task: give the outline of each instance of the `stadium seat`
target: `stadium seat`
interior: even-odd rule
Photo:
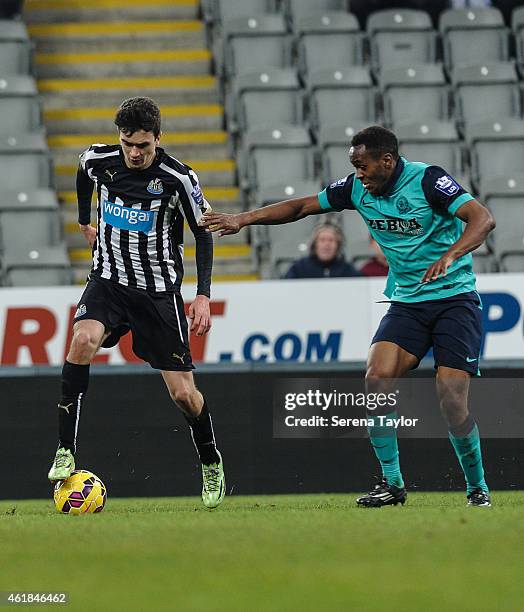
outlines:
[[[464,67],[458,67],[453,70],[452,80],[454,89],[455,113],[456,118],[461,126],[468,122],[478,122],[505,116],[510,117],[520,117],[521,111],[520,94],[518,84],[518,78],[515,67],[511,62]]]
[[[51,161],[46,142],[42,134],[33,133],[31,134],[21,134],[14,136],[0,136],[0,181],[5,188],[13,190],[17,188],[21,188],[29,190],[33,189],[48,188],[52,186],[51,171]]]
[[[279,124],[301,125],[303,121],[303,96],[296,72],[290,68],[286,70],[273,70],[242,75],[235,78],[233,86],[236,111],[235,114],[237,127],[244,132],[249,129],[269,127]]]
[[[5,256],[2,261],[2,266],[4,277],[4,284],[8,286],[43,286],[66,285],[72,284],[73,278],[67,253],[64,243],[53,247],[40,247],[17,251],[15,254]]]
[[[0,121],[0,134],[9,134],[14,136],[21,132],[29,132],[42,129],[41,106],[38,97],[38,93],[35,80],[31,77],[27,76],[8,76],[6,77],[0,77],[0,117],[9,119]]]
[[[463,152],[458,133],[454,124],[450,122],[425,122],[399,126],[396,130],[401,155],[412,161],[419,161],[442,167],[457,180],[465,189],[469,188],[468,182],[464,176]]]
[[[520,253],[507,253],[502,260],[499,266],[501,272],[514,273],[524,273],[524,250]]]
[[[314,174],[314,164],[313,151],[309,134],[304,128],[288,126],[276,126],[272,129],[253,130],[246,133],[244,141],[245,150],[249,156],[247,163],[247,187],[252,190],[285,184],[311,178]]]
[[[257,232],[253,232],[255,244],[268,253],[268,258],[270,277],[279,278],[284,274],[291,263],[297,259],[306,255],[308,242],[315,226],[318,222],[319,217],[308,217],[300,221],[291,224],[258,226],[251,228]],[[256,206],[264,206],[279,201],[317,194],[322,189],[318,181],[306,180],[291,181],[286,184],[266,188],[262,187],[257,194]]]
[[[476,250],[473,254],[473,270],[475,274],[480,274],[493,273],[497,271],[497,264],[494,256],[488,253],[484,254],[480,253],[479,255]]]
[[[497,224],[496,230],[490,235],[493,251],[498,261],[501,271],[512,272],[524,272],[524,226],[522,222],[522,212],[524,196],[524,173],[521,167],[521,172],[512,174],[505,178],[484,178],[481,183],[481,196],[483,203],[487,205],[492,212]]]
[[[367,123],[353,122],[351,123],[338,126],[325,127],[320,129],[318,135],[318,143],[320,151],[322,166],[322,179],[325,185],[351,174],[354,170],[349,160],[349,150],[351,138],[359,131],[368,125]]]
[[[31,73],[31,58],[32,48],[26,27],[23,23],[9,20],[0,20],[0,75],[27,75]]]
[[[347,258],[352,260],[355,264],[359,264],[368,259],[374,255],[370,243],[370,232],[365,222],[357,211],[349,211],[341,213],[342,227],[346,241],[346,247],[345,249]]]
[[[219,25],[223,25],[233,19],[246,18],[270,13],[275,11],[275,0],[205,0],[202,4],[202,10],[204,18],[207,22]]]
[[[32,209],[39,210],[58,210],[59,206],[55,191],[50,189],[22,190],[5,189],[0,197],[0,211],[13,210],[28,210]]]
[[[289,181],[284,184],[267,187],[261,187],[258,191],[256,205],[258,207],[265,206],[280,201],[308,196],[316,194],[322,189],[320,182],[315,180],[301,180],[299,181]]]
[[[291,62],[290,42],[283,17],[279,15],[267,15],[233,20],[225,24],[225,44],[224,61],[226,74],[230,77],[241,74],[288,67]]]
[[[430,16],[424,11],[405,9],[390,9],[374,12],[369,16],[366,27],[371,49],[371,64],[374,71],[378,72],[386,67],[393,66],[401,67],[413,63],[432,63],[436,61],[436,33],[433,28]]]
[[[359,66],[337,70],[325,70],[309,73],[307,84],[309,95],[309,121],[311,126],[315,131],[322,127],[327,127],[331,125],[338,125],[355,121],[372,123],[376,121],[376,95],[368,69]]]
[[[3,195],[0,201],[0,249],[2,253],[7,255],[15,253],[21,249],[26,249],[28,244],[32,247],[51,246],[58,244],[62,239],[62,231],[63,225],[56,198],[52,196],[52,192],[47,191],[35,192],[30,196],[24,192]]]
[[[516,56],[521,72],[524,67],[524,7],[519,7],[514,9],[512,16],[512,30],[514,35],[516,47]]]
[[[308,243],[311,237],[313,231],[318,222],[318,218],[312,217],[306,217],[306,218],[294,223],[283,225],[276,225],[264,226],[267,231],[267,237],[269,249],[269,257],[270,273],[272,278],[281,278],[286,272],[288,267],[295,261],[300,258],[305,257],[308,253]]]
[[[475,65],[486,62],[506,62],[509,57],[509,40],[508,31],[504,24],[502,15],[498,9],[494,8],[466,9],[450,9],[442,13],[439,23],[439,28],[443,42],[444,58],[446,67],[450,74],[453,68],[460,66]]]
[[[406,67],[384,67],[380,74],[380,87],[383,99],[385,121],[390,126],[395,127],[399,124],[428,121],[443,121],[448,119],[450,110],[449,105],[450,94],[442,67],[436,64],[414,64]]]
[[[515,173],[521,172],[524,167],[524,121],[509,118],[502,118],[496,121],[467,124],[466,135],[470,148],[472,181],[475,187],[479,187],[481,181],[497,178],[509,178]]]
[[[333,70],[345,68],[363,63],[363,34],[360,32],[358,22],[354,15],[343,13],[333,13],[304,18],[299,21],[295,29],[297,40],[298,69],[303,78],[308,73],[321,70]]]
[[[348,5],[348,0],[283,0],[284,13],[289,23],[293,25],[298,23],[301,19],[321,14],[332,12],[343,12],[347,11]]]

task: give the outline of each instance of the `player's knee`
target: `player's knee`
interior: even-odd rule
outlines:
[[[445,413],[451,415],[463,412],[463,411],[467,410],[467,400],[463,394],[454,389],[448,389],[440,394],[440,400],[441,410]]]
[[[98,343],[97,339],[87,330],[79,330],[74,332],[70,352],[81,356],[85,358],[93,356],[96,352]]]
[[[365,377],[366,381],[366,384],[370,385],[383,386],[385,379],[389,379],[394,378],[394,372],[390,371],[389,368],[385,367],[382,364],[370,363],[367,368]]]
[[[185,386],[170,388],[169,391],[172,400],[183,409],[187,411],[191,408],[193,401],[193,392],[189,388]]]

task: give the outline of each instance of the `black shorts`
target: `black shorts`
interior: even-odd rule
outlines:
[[[478,292],[472,291],[447,298],[414,303],[393,302],[381,322],[372,342],[386,341],[394,343],[421,360],[432,346],[435,362],[435,367],[442,366],[463,370],[473,375],[479,374],[479,363],[482,335],[482,305]]]
[[[154,293],[140,289],[126,287],[108,280],[91,276],[78,303],[74,322],[85,320],[96,320],[102,323],[110,334],[101,346],[108,348],[116,345],[122,336],[131,331],[133,336],[133,352],[156,369],[170,371],[189,371],[194,369],[189,345],[187,321],[184,311],[184,303],[180,294],[163,292]]]

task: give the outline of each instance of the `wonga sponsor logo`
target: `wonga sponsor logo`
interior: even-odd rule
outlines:
[[[150,232],[153,225],[154,211],[146,211],[125,206],[105,200],[103,204],[103,218],[104,222],[119,229],[142,232],[146,234]]]

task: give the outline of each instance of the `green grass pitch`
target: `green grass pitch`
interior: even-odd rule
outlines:
[[[110,499],[102,514],[79,516],[58,515],[51,501],[0,501],[0,591],[68,591],[71,602],[62,609],[85,611],[142,611],[157,610],[228,611],[363,610],[476,612],[480,610],[522,611],[522,552],[524,548],[524,492],[495,492],[493,508],[465,508],[465,495],[453,493],[410,493],[407,506],[365,510],[354,506],[354,495],[310,495],[227,497],[219,510],[209,512],[194,498]]]

